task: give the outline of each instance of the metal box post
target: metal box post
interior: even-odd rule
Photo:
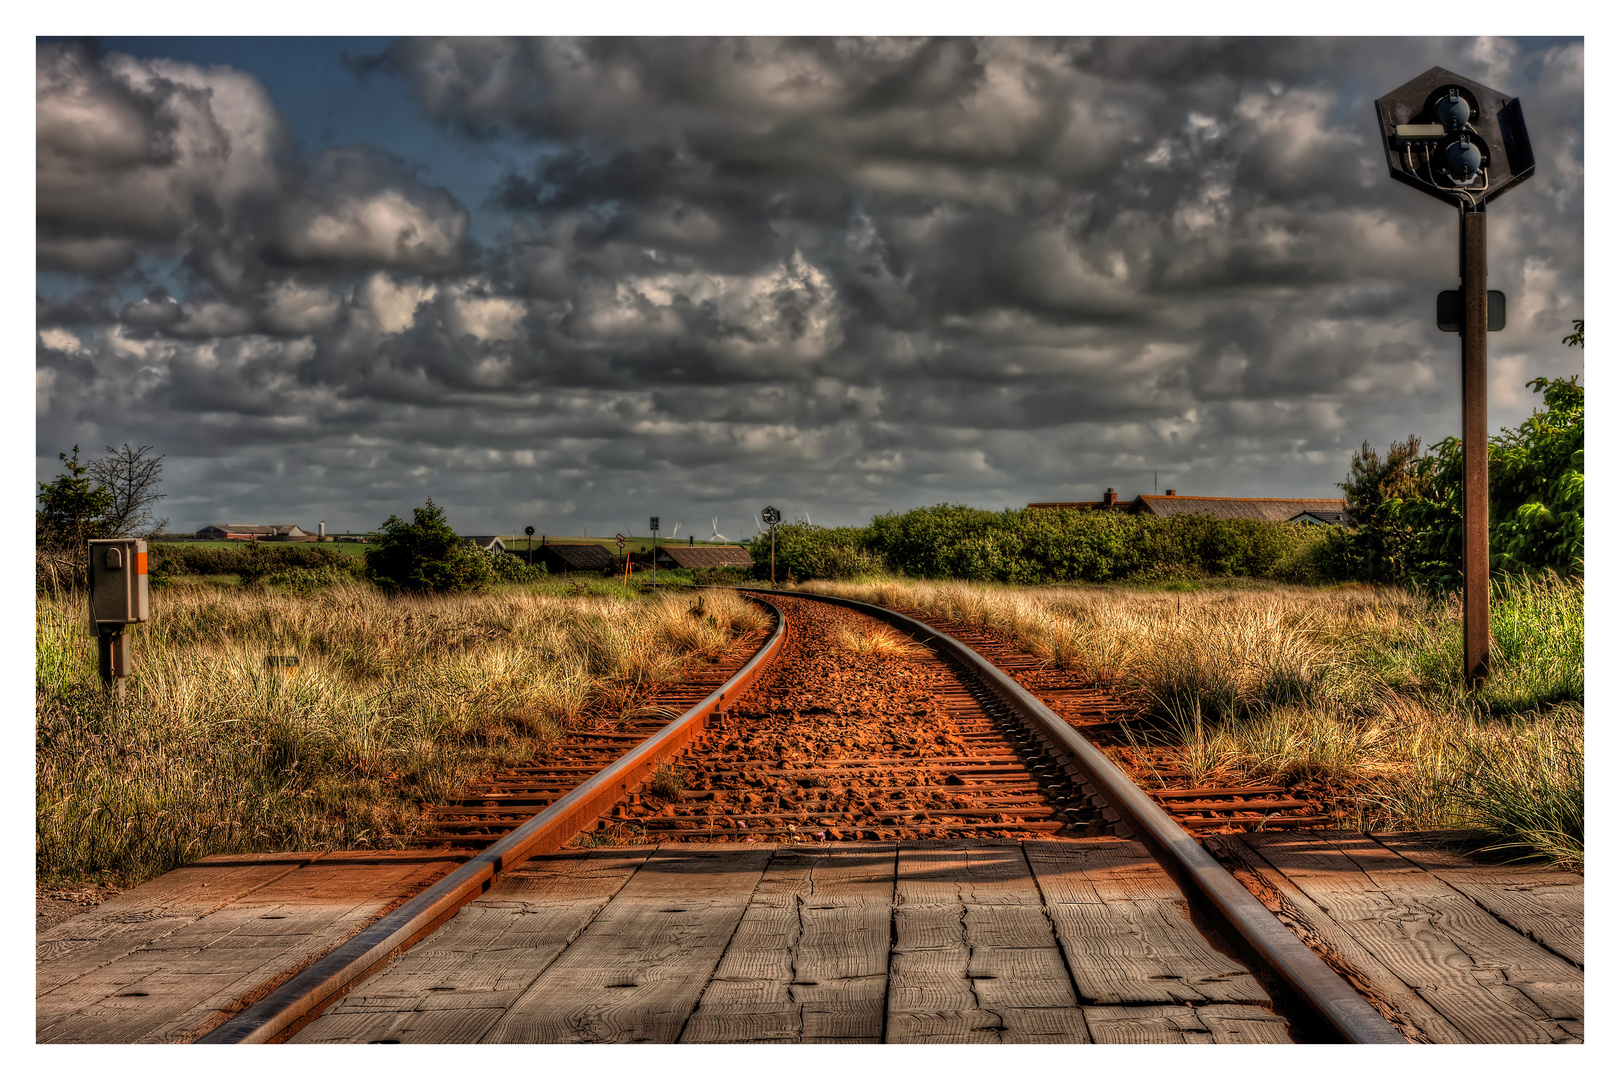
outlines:
[[[148,547],[145,541],[131,538],[88,540],[89,616],[90,629],[98,636],[99,669],[103,682],[115,693],[122,693],[122,680],[131,673],[132,661],[129,639],[123,633],[127,625],[149,621]]]

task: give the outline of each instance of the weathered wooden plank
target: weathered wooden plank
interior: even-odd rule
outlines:
[[[480,1041],[530,1043],[675,1042],[743,915],[772,850],[754,845],[665,845],[644,864],[580,936],[527,989]]]
[[[1040,905],[1041,899],[1019,845],[1015,842],[1000,844],[987,842],[979,844],[904,849],[900,854],[896,885],[896,906],[964,903],[1002,905],[1025,904]]]
[[[1439,879],[1373,839],[1360,834],[1338,832],[1326,834],[1253,834],[1246,841],[1391,971],[1426,1000],[1472,1042],[1579,1042],[1579,1037],[1561,1021],[1583,1021],[1583,974],[1578,968],[1512,929]]]
[[[49,929],[36,937],[36,996],[48,992],[154,942],[313,861],[320,852],[209,856],[112,898],[92,910]]]
[[[829,1038],[871,1040],[882,1038],[891,902],[894,885],[895,845],[835,849],[778,849],[758,885],[736,932],[680,1039],[683,1043],[748,1042]]]
[[[1083,1001],[1089,1004],[1179,1004],[1232,1003],[1270,1004],[1268,996],[1243,963],[1216,950],[1199,931],[1180,891],[1141,845],[1131,841],[1107,840],[1087,843],[1030,841],[1024,847],[1047,903],[1047,910]]]
[[[297,1043],[410,1042],[475,1042],[583,929],[654,851],[651,847],[598,849],[537,858],[500,877],[490,890],[384,971],[338,1001],[288,1041]]]
[[[1374,838],[1462,893],[1501,920],[1577,966],[1584,967],[1584,876],[1548,866],[1516,864],[1493,865],[1481,859],[1437,848],[1430,840],[1431,834],[1396,834],[1374,834]]]
[[[1287,927],[1371,1002],[1378,1011],[1410,1040],[1421,1043],[1457,1044],[1469,1041],[1462,1033],[1319,908],[1297,886],[1248,847],[1241,836],[1209,836],[1203,844]]]
[[[36,1040],[40,1042],[188,1042],[228,1017],[428,883],[454,867],[457,860],[440,855],[350,852],[327,855],[156,941],[36,999]]]
[[[353,1011],[334,1016],[324,1015],[315,1021],[323,1025],[322,1037],[316,1041],[327,1044],[473,1043],[505,1012],[502,1008],[479,1009],[464,1008],[428,1012],[390,1012],[382,1015]]]
[[[1093,1040],[1100,1044],[1274,1044],[1293,1042],[1285,1019],[1265,1008],[1236,1004],[1214,1004],[1198,1006],[1087,1006],[1084,1011]]]
[[[970,1042],[1003,1043],[1087,1041],[1085,1026],[1062,955],[1041,908],[1039,892],[1018,847],[976,846],[957,848],[902,849],[899,853],[893,952],[890,958],[886,1041],[899,1043]]]

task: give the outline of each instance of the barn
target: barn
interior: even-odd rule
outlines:
[[[737,545],[716,545],[690,546],[659,547],[656,564],[661,568],[702,569],[739,568],[747,569],[753,567],[753,559],[747,550]]]
[[[1050,502],[1028,503],[1029,508],[1090,510],[1112,510],[1158,517],[1193,515],[1227,519],[1245,519],[1275,522],[1300,521],[1304,515],[1311,517],[1316,524],[1345,524],[1346,501],[1341,498],[1234,498],[1215,496],[1182,496],[1174,489],[1167,489],[1164,495],[1139,495],[1132,501],[1121,501],[1113,488],[1108,488],[1100,501]]]
[[[586,573],[606,574],[616,569],[619,563],[613,554],[600,544],[590,543],[569,543],[547,542],[536,548],[534,552],[535,562],[544,564],[548,572],[553,574]]]
[[[271,525],[225,524],[207,526],[196,533],[197,538],[208,540],[245,540],[307,542],[319,540],[318,534],[306,532],[296,525]]]
[[[1347,505],[1345,499],[1311,498],[1233,498],[1209,496],[1182,496],[1171,493],[1163,496],[1140,495],[1127,507],[1130,513],[1162,517],[1193,515],[1227,519],[1242,519],[1282,522],[1293,520],[1302,514],[1316,515],[1325,521],[1332,515],[1343,515]]]

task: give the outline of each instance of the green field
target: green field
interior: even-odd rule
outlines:
[[[539,547],[543,538],[546,542],[569,543],[599,543],[612,553],[619,550],[615,536],[583,536],[563,534],[544,534],[537,530],[533,539],[535,548]],[[649,552],[655,542],[651,536],[626,536],[625,551],[631,553]],[[528,537],[523,533],[512,535],[502,535],[501,538],[509,552],[520,554],[527,550]],[[685,546],[689,543],[686,537],[675,539],[660,537],[656,540],[660,547]],[[721,544],[699,539],[695,541],[695,546],[731,546],[730,542]]]

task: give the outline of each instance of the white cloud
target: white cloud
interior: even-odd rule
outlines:
[[[421,304],[431,301],[438,293],[437,286],[417,280],[408,280],[397,283],[389,274],[378,272],[368,277],[358,290],[358,299],[385,333],[396,334],[408,329],[414,324],[417,310]]]
[[[265,318],[270,327],[280,333],[304,334],[325,328],[334,322],[341,310],[341,299],[332,291],[322,287],[304,286],[288,280],[275,286],[266,297]]]
[[[329,205],[304,208],[296,217],[289,230],[286,246],[291,254],[303,259],[369,263],[409,268],[429,269],[451,261],[465,238],[469,219],[465,211],[450,209],[436,213],[394,188],[369,194],[341,197]]]

